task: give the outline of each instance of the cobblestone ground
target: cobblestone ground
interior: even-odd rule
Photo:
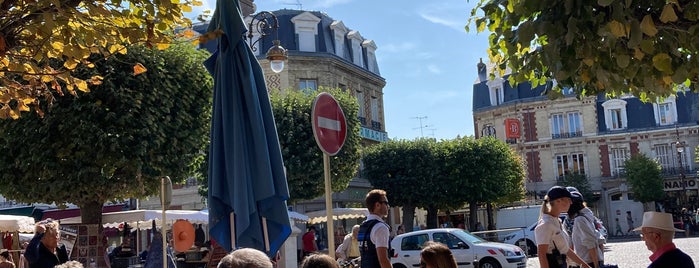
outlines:
[[[640,268],[647,267],[650,263],[648,258],[651,253],[646,247],[643,241],[638,237],[621,240],[612,240],[606,244],[605,257],[605,262],[611,264],[616,264],[621,268]],[[699,241],[699,237],[694,237],[686,238],[680,237],[673,240],[677,246],[679,248],[690,256],[694,260],[695,266],[699,267]],[[537,256],[528,259],[527,268],[540,268]]]

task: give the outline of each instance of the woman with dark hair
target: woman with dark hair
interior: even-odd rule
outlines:
[[[603,242],[600,247],[600,235],[596,228],[596,219],[591,210],[587,207],[582,195],[578,192],[571,192],[572,199],[572,203],[568,211],[568,217],[573,218],[572,237],[572,241],[575,252],[582,260],[592,267],[597,268],[601,267],[603,264]]]
[[[537,252],[540,265],[541,268],[567,268],[567,257],[577,263],[581,263],[583,268],[591,268],[588,264],[581,260],[579,256],[570,249],[569,237],[559,218],[560,213],[567,212],[572,202],[570,193],[566,188],[559,186],[553,186],[548,192],[544,199],[544,203],[541,209],[540,219],[535,228],[535,236],[537,243]]]
[[[441,243],[431,241],[425,242],[425,244],[421,252],[420,268],[457,268],[456,262],[449,248],[445,245]]]
[[[15,264],[12,262],[12,258],[8,250],[4,249],[3,249],[1,250],[0,251],[0,268],[15,268]]]

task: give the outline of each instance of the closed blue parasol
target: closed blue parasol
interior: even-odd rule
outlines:
[[[204,63],[214,78],[214,96],[208,176],[208,192],[210,237],[229,251],[235,248],[255,248],[266,252],[272,258],[291,233],[291,228],[286,205],[289,195],[278,137],[263,73],[257,60],[242,35],[247,31],[241,15],[238,0],[218,0],[209,28],[210,32],[219,29],[223,32],[218,44],[218,50]],[[234,225],[231,221],[230,213],[234,213]],[[235,237],[230,236],[233,228]]]

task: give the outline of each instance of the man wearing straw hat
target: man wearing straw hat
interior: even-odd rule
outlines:
[[[683,231],[674,228],[673,223],[672,214],[650,211],[644,212],[642,225],[633,231],[639,231],[642,239],[645,243],[648,249],[654,253],[649,257],[651,264],[647,267],[652,268],[674,267],[695,268],[692,258],[676,247],[672,240],[676,231]]]

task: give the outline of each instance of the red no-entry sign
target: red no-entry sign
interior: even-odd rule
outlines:
[[[315,139],[318,145],[322,151],[331,156],[333,156],[339,152],[345,141],[347,132],[346,119],[342,110],[338,103],[331,94],[324,92],[318,95],[314,100],[312,108],[312,126]]]

